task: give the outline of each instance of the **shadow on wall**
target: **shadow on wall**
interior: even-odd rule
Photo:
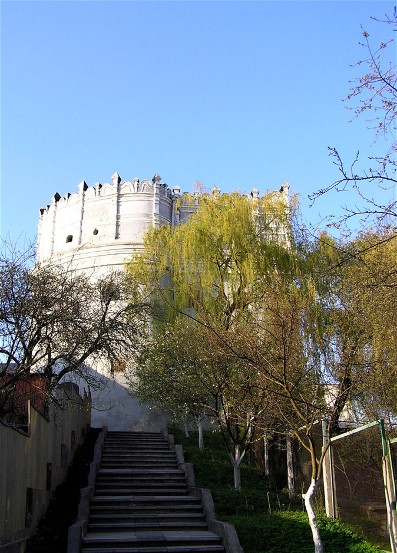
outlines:
[[[159,432],[167,427],[169,420],[164,414],[141,403],[138,397],[134,396],[128,391],[126,378],[122,372],[116,373],[110,377],[100,373],[90,366],[85,365],[84,370],[84,378],[75,378],[74,382],[78,385],[81,393],[88,388],[91,393],[92,401],[91,423],[92,427],[99,427],[106,426],[111,431],[138,431]],[[72,374],[67,374],[67,381],[72,380]]]

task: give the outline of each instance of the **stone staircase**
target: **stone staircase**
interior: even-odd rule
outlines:
[[[219,537],[208,529],[200,498],[190,494],[184,471],[178,465],[176,454],[162,434],[125,432],[108,432],[104,443],[100,468],[97,472],[94,495],[91,500],[88,528],[83,540],[81,553],[205,553],[225,551]]]

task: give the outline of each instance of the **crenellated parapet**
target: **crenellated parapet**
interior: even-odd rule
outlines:
[[[172,224],[175,198],[179,195],[179,186],[172,190],[166,184],[161,182],[161,177],[157,174],[150,180],[142,180],[138,178],[122,181],[117,172],[111,178],[111,182],[103,184],[99,183],[89,186],[83,180],[78,186],[78,191],[61,196],[55,192],[50,204],[40,210],[37,252],[38,260],[42,262],[54,256],[65,256],[65,260],[72,255],[80,257],[77,252],[83,248],[89,257],[89,249],[100,265],[105,264],[105,256],[111,255],[123,244],[127,243],[130,257],[134,249],[142,244],[144,231],[150,226],[158,226],[162,224]],[[100,257],[94,250],[101,251]]]
[[[64,263],[72,263],[81,270],[90,271],[99,268],[121,268],[142,245],[145,232],[151,227],[158,227],[164,224],[175,226],[185,223],[196,210],[203,195],[221,195],[221,190],[216,187],[210,192],[188,194],[182,193],[179,185],[169,189],[167,184],[161,182],[161,177],[156,173],[152,179],[140,180],[139,178],[123,181],[117,172],[111,176],[111,181],[103,184],[99,182],[90,187],[84,180],[79,184],[75,193],[67,193],[62,196],[58,193],[54,194],[49,205],[40,209],[37,251],[38,262],[46,262],[51,259]],[[284,183],[279,190],[271,193],[275,200],[280,199],[288,205],[288,184]],[[254,202],[259,196],[259,190],[255,187],[250,194]]]

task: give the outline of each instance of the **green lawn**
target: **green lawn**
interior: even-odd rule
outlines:
[[[176,443],[182,443],[186,461],[194,464],[197,487],[206,487],[211,489],[216,509],[217,518],[235,524],[244,553],[312,553],[314,548],[306,513],[301,510],[301,505],[290,506],[286,493],[276,491],[259,471],[247,465],[242,465],[242,492],[236,492],[233,487],[233,470],[220,435],[215,432],[205,432],[205,449],[201,453],[197,448],[197,433],[192,433],[188,439],[178,430],[172,429]],[[319,516],[319,522],[325,553],[379,553],[383,551],[379,546],[372,545],[356,534],[345,524]]]

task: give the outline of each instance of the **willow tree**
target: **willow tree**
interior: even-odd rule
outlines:
[[[253,382],[253,375],[250,365],[244,360],[225,352],[224,343],[231,344],[235,338],[235,329],[245,313],[252,311],[260,300],[263,259],[269,265],[286,245],[289,232],[288,206],[285,193],[274,193],[262,198],[250,198],[236,193],[224,195],[201,195],[196,211],[185,224],[178,227],[164,226],[150,231],[146,236],[143,255],[131,263],[130,270],[143,278],[143,283],[153,287],[153,297],[159,312],[170,322],[180,313],[196,322],[196,331],[205,342],[199,354],[210,394],[211,401],[209,407],[225,438],[225,445],[231,440],[234,450],[229,452],[234,469],[235,487],[240,488],[240,464],[252,439],[254,424],[265,404]],[[195,204],[196,197],[183,196],[180,201]],[[267,253],[266,257],[261,257],[265,248]]]
[[[130,269],[135,275],[140,273],[146,283],[150,283],[155,288],[169,317],[181,311],[187,314],[189,308],[196,319],[203,323],[215,322],[225,329],[231,328],[236,317],[255,303],[257,294],[258,272],[260,252],[266,247],[267,251],[266,262],[271,263],[272,249],[278,251],[289,230],[288,215],[289,209],[282,194],[270,194],[262,198],[251,198],[235,193],[222,195],[202,195],[195,212],[185,224],[177,227],[164,226],[148,231],[144,241],[144,253],[130,264]],[[193,201],[187,194],[180,201],[188,202]]]

